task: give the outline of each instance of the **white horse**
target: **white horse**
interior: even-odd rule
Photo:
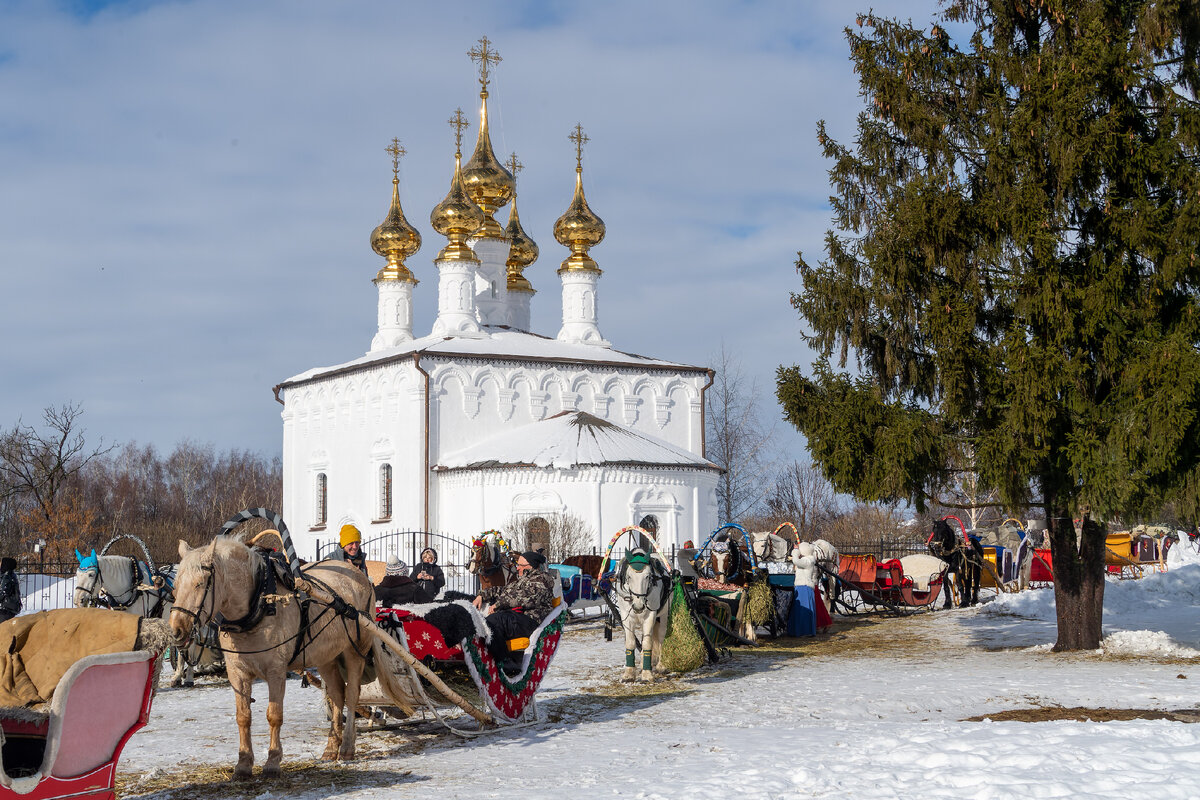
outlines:
[[[786,561],[789,556],[789,544],[787,539],[776,534],[763,531],[750,533],[752,551],[759,562],[779,562]]]
[[[97,606],[123,611],[143,617],[166,620],[169,616],[174,600],[171,588],[175,574],[175,566],[164,567],[153,573],[147,564],[127,556],[115,555],[98,555],[94,549],[86,557],[76,548],[75,554],[79,563],[73,599],[75,607]],[[171,681],[171,686],[194,685],[194,666],[200,654],[198,647],[189,659],[178,653]],[[205,653],[211,663],[211,653]]]
[[[672,592],[671,580],[666,568],[643,550],[639,548],[630,551],[620,563],[616,575],[615,592],[625,634],[626,662],[622,680],[631,682],[636,677],[643,681],[651,681],[655,675],[665,672],[660,663],[663,641],[667,632]],[[635,650],[642,649],[642,668],[639,675],[635,668]]]

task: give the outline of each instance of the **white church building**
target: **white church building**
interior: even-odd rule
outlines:
[[[700,540],[717,525],[716,484],[719,468],[704,458],[704,392],[712,381],[712,370],[618,351],[600,334],[598,292],[602,271],[588,251],[605,237],[604,223],[588,206],[582,184],[582,129],[573,132],[577,158],[574,195],[553,229],[556,240],[570,251],[557,272],[561,282],[562,325],[554,337],[530,332],[530,304],[535,291],[522,272],[538,258],[539,249],[523,230],[517,213],[514,174],[520,167],[514,155],[506,168],[494,155],[487,126],[488,71],[499,59],[485,37],[471,54],[480,64],[481,112],[475,154],[461,165],[462,116],[455,119],[458,148],[448,194],[431,212],[432,226],[448,241],[436,256],[438,311],[431,333],[416,338],[412,321],[414,275],[405,262],[420,249],[421,235],[406,221],[399,199],[398,158],[404,153],[393,140],[393,187],[390,211],[371,236],[372,248],[387,261],[374,278],[378,291],[378,329],[366,354],[341,364],[310,369],[275,386],[275,398],[282,404],[284,513],[300,556],[313,557],[317,542],[335,538],[343,523],[355,524],[366,538],[397,530],[429,531],[467,540],[486,530],[560,514],[575,515],[591,527],[597,549],[621,528],[652,517],[664,546]],[[507,226],[502,228],[492,214],[511,203]]]

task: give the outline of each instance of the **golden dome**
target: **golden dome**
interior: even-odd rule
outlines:
[[[432,210],[430,220],[434,229],[450,241],[437,255],[436,260],[478,261],[477,257],[466,241],[480,226],[483,220],[483,213],[467,194],[463,185],[461,165],[461,129],[467,124],[459,108],[450,123],[457,128],[456,139],[455,168],[449,192],[444,200]]]
[[[510,212],[505,234],[510,243],[509,255],[506,264],[506,277],[508,290],[535,293],[530,282],[523,276],[523,270],[538,258],[539,248],[523,229],[520,222],[515,189],[515,177],[522,167],[514,152],[507,164],[514,177],[514,190]]]
[[[493,217],[494,212],[508,203],[513,194],[514,184],[513,176],[495,156],[489,134],[487,110],[488,93],[485,88],[480,94],[481,100],[480,127],[475,150],[462,172],[464,187],[471,198],[485,214],[480,227],[474,235],[480,238],[504,239],[504,231]]]
[[[589,139],[583,134],[581,125],[577,125],[571,139],[576,142],[577,156],[576,184],[574,196],[569,209],[555,222],[554,233],[556,241],[571,249],[571,255],[561,263],[559,273],[566,271],[601,271],[596,263],[588,254],[588,250],[603,240],[605,233],[605,224],[588,206],[582,186],[582,144]]]
[[[387,259],[387,265],[379,270],[375,280],[404,280],[416,284],[417,280],[405,265],[404,260],[417,252],[421,245],[421,237],[418,231],[408,223],[402,211],[399,194],[398,166],[399,158],[406,153],[394,137],[391,146],[386,149],[393,157],[393,189],[391,206],[385,220],[371,233],[371,246],[376,253]]]

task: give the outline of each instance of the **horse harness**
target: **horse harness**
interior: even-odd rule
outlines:
[[[148,577],[152,584],[156,577],[164,580],[163,586],[156,586],[154,591],[155,603],[147,609],[144,616],[152,618],[161,618],[165,602],[174,599],[169,585],[161,574],[151,574],[147,567],[147,575],[143,575],[138,561],[134,558],[128,558],[130,569],[130,587],[127,591],[129,595],[128,601],[122,601],[108,591],[103,582],[102,571],[97,563],[96,569],[99,585],[95,594],[95,603],[111,610],[126,611],[138,601],[141,596],[152,594],[150,590],[139,588],[144,577]]]
[[[241,654],[265,652],[281,647],[289,641],[294,642],[293,651],[288,663],[293,663],[300,658],[307,645],[316,637],[309,631],[331,609],[335,615],[326,625],[331,624],[338,616],[354,619],[357,629],[359,612],[326,585],[310,576],[309,581],[325,589],[333,598],[333,603],[325,605],[315,619],[310,616],[310,606],[315,600],[296,587],[294,578],[282,554],[267,548],[254,547],[260,557],[255,575],[254,586],[247,614],[235,620],[228,620],[219,612],[210,613],[211,621],[219,631],[230,633],[248,633],[260,624],[264,618],[276,615],[276,603],[281,599],[295,599],[299,612],[299,624],[295,635],[273,646],[256,651],[225,651]],[[199,613],[203,608],[213,585],[213,565],[211,561],[200,566],[207,574],[204,591],[196,612],[178,606],[174,608],[192,617],[196,626],[201,624]],[[280,584],[288,594],[279,593]]]

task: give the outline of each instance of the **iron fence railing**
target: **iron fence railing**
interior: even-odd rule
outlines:
[[[35,558],[19,559],[16,571],[22,594],[22,614],[38,611],[72,607],[78,562],[74,560],[66,561],[48,561]]]

